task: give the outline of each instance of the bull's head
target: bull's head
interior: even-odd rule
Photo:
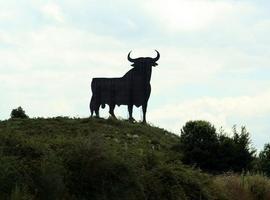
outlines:
[[[152,67],[152,66],[154,67],[158,65],[156,62],[159,60],[160,56],[159,52],[156,50],[154,50],[158,53],[157,54],[156,58],[146,57],[142,57],[134,59],[130,57],[131,51],[129,52],[128,57],[127,57],[129,61],[133,63],[131,66],[136,67],[142,67],[140,66],[148,67]]]

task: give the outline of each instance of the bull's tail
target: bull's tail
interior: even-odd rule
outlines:
[[[95,110],[95,105],[94,94],[96,91],[95,90],[96,84],[93,78],[91,84],[92,97],[91,98],[89,108],[90,106],[91,117],[92,117]]]

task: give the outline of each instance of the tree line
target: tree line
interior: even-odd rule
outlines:
[[[210,122],[201,120],[196,121],[189,121],[183,126],[181,130],[180,143],[173,147],[174,150],[182,153],[182,161],[183,163],[197,167],[203,170],[214,174],[218,174],[226,172],[236,172],[241,173],[250,171],[258,173],[262,173],[270,177],[270,143],[265,144],[263,150],[257,154],[256,150],[251,145],[250,134],[244,126],[239,131],[236,126],[233,125],[231,137],[223,130],[217,131],[215,127]]]

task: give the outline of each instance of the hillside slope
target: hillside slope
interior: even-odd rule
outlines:
[[[162,129],[138,123],[131,123],[124,121],[108,119],[74,119],[59,117],[48,119],[21,119],[0,121],[0,199],[60,199],[123,200],[147,200],[218,199],[232,199],[233,195],[227,196],[221,192],[224,188],[224,178],[215,179],[208,175],[181,164],[181,155],[171,148],[180,143],[179,137]]]
[[[175,164],[181,156],[169,149],[179,142],[179,137],[161,129],[137,123],[133,124],[125,121],[97,119],[73,119],[57,117],[52,119],[21,119],[4,121],[0,122],[0,195],[7,199],[19,196],[28,199],[156,199],[181,199],[199,195],[200,184],[204,185],[197,180],[200,176],[194,176],[193,181],[187,173],[194,173],[179,164]],[[191,187],[199,190],[191,194],[187,190]],[[180,184],[179,181],[188,183]],[[193,172],[202,176],[199,172]]]
[[[40,148],[45,150],[52,150],[51,148],[57,151],[60,144],[74,143],[79,142],[100,143],[97,145],[102,145],[104,149],[118,153],[128,152],[137,155],[143,155],[145,152],[157,150],[162,154],[167,153],[171,147],[179,142],[179,136],[170,133],[166,130],[139,123],[131,123],[124,121],[109,119],[108,120],[91,118],[92,119],[74,119],[62,117],[56,117],[58,118],[45,119],[41,118],[35,119],[19,119],[4,121],[0,123],[0,132],[2,140],[11,140],[10,142],[14,143],[12,148],[19,148],[17,143],[25,143],[28,145],[32,142]]]

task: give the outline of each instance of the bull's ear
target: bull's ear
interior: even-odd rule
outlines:
[[[153,67],[155,67],[159,64],[155,63],[154,62]]]
[[[131,66],[135,67],[135,66],[134,62]]]

